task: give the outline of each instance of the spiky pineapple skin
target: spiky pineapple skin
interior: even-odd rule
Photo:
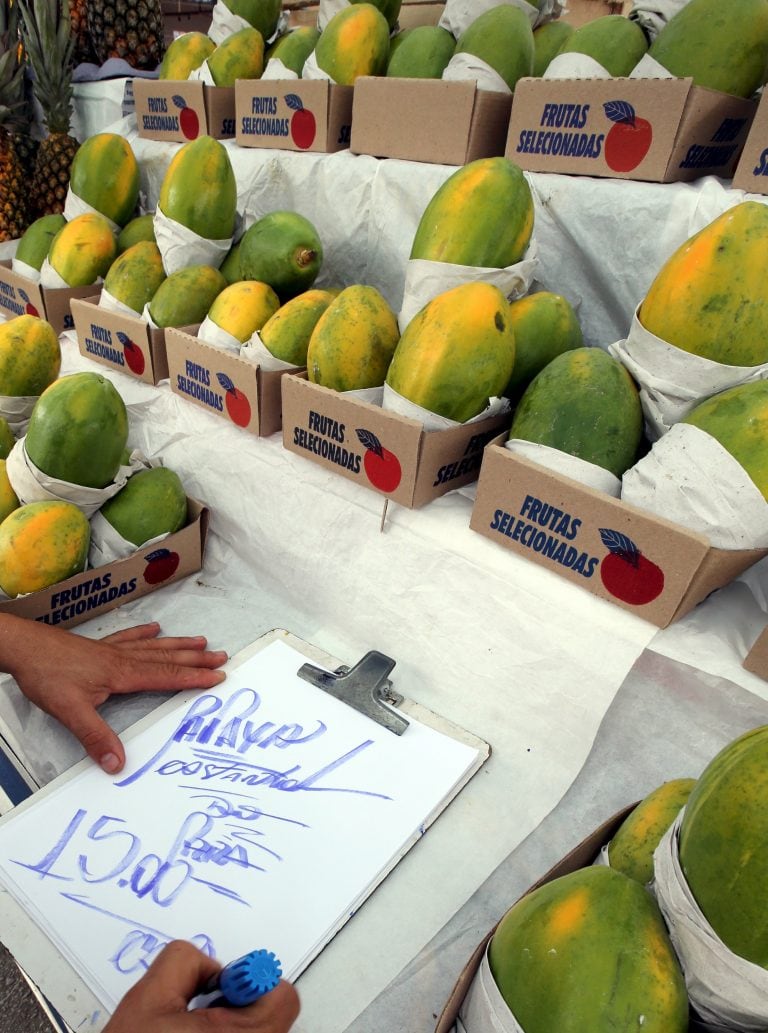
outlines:
[[[27,227],[29,220],[26,199],[26,185],[23,167],[16,151],[13,137],[3,129],[0,133],[0,241],[7,241],[20,238]]]
[[[165,52],[164,23],[161,0],[88,0],[88,29],[98,61],[102,63],[111,57],[121,58],[137,69],[154,70],[160,63]]]
[[[30,196],[34,209],[35,218],[45,215],[63,213],[70,176],[70,168],[79,144],[73,137],[63,133],[52,133],[40,142],[36,157]]]

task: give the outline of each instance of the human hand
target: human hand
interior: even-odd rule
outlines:
[[[248,1007],[242,1008],[218,1007],[193,1011],[187,1010],[189,1000],[200,992],[209,979],[220,971],[220,965],[187,941],[173,941],[162,950],[143,977],[128,991],[104,1029],[104,1033],[198,1033],[288,1033],[299,1012],[299,997],[291,984],[281,980],[276,988]]]
[[[110,774],[119,772],[125,764],[125,752],[118,736],[95,710],[111,695],[143,691],[169,691],[212,688],[225,678],[224,672],[217,670],[228,659],[225,652],[207,650],[204,636],[158,638],[160,627],[157,623],[136,626],[96,640],[31,620],[0,614],[0,669],[12,675],[27,698],[70,730],[97,764]]]

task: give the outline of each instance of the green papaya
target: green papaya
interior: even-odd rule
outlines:
[[[225,0],[225,6],[233,13],[245,19],[250,25],[261,33],[264,41],[271,39],[277,29],[282,7],[282,0]]]
[[[118,255],[140,241],[155,241],[154,220],[154,211],[134,218],[128,222],[118,235],[117,240]]]
[[[557,54],[574,53],[581,53],[591,57],[614,77],[627,77],[649,48],[644,32],[638,23],[620,15],[606,15],[584,24],[571,33],[561,47]]]
[[[164,328],[170,326],[176,327],[193,325],[201,323],[216,298],[228,284],[219,270],[203,265],[195,265],[176,271],[163,280],[154,295],[149,305],[149,314],[157,326]]]
[[[14,257],[39,271],[50,249],[51,244],[54,238],[67,221],[62,214],[53,214],[40,217],[31,223],[20,239],[16,253]]]
[[[504,4],[487,11],[474,20],[459,37],[455,49],[455,54],[465,53],[473,55],[483,61],[496,71],[513,93],[519,78],[532,75],[534,56],[533,32],[528,15],[518,7]]]
[[[574,32],[574,27],[561,19],[556,19],[542,24],[533,30],[534,50],[534,58],[532,76],[541,78],[551,61]]]
[[[430,78],[439,79],[453,54],[456,47],[456,41],[449,31],[439,26],[423,25],[401,32],[390,47],[390,59],[385,74],[390,77],[417,78]]]
[[[236,219],[237,188],[233,168],[226,148],[218,141],[207,135],[203,135],[181,147],[172,158],[161,184],[159,200],[159,208],[165,216],[185,226],[203,238],[214,240],[222,240],[232,237]]]
[[[178,475],[169,468],[160,466],[139,471],[131,476],[121,490],[101,507],[100,512],[122,537],[139,547],[162,534],[173,533],[185,525],[187,517],[187,504],[185,491]]]
[[[318,275],[323,261],[323,248],[318,233],[310,221],[296,212],[282,210],[269,213],[258,220],[247,229],[240,242],[240,271],[243,279],[261,281],[270,285],[276,292],[282,302],[310,288]]]
[[[293,71],[300,77],[306,60],[313,51],[320,36],[319,30],[310,26],[300,26],[277,39],[267,52],[266,57],[267,64],[271,59],[280,60],[285,67]]]

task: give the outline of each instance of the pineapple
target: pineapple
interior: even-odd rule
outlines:
[[[98,61],[102,63],[111,57],[122,58],[133,67],[144,70],[155,70],[160,63],[165,52],[164,33],[164,21],[161,0],[88,0],[88,29]]]
[[[29,223],[26,201],[27,190],[23,165],[18,154],[15,134],[22,126],[25,111],[24,94],[24,70],[19,58],[17,12],[6,0],[0,3],[0,242],[20,238]]]
[[[88,27],[87,18],[88,0],[68,0],[71,25],[71,33],[74,40],[74,55],[73,60],[75,67],[83,62],[96,63],[96,57],[92,45]]]
[[[63,212],[69,181],[71,163],[79,144],[70,134],[73,89],[71,83],[74,42],[71,36],[68,0],[34,0],[34,6],[27,0],[15,0],[21,10],[23,43],[34,74],[34,93],[43,111],[43,118],[48,134],[40,143],[35,158],[33,176],[28,188],[32,218]]]

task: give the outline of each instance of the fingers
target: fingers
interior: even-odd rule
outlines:
[[[180,639],[154,641],[146,645],[133,645],[129,648],[121,648],[121,657],[124,657],[126,663],[160,663],[213,668],[222,666],[229,659],[225,651],[213,651],[187,646],[188,640]]]
[[[168,692],[195,689],[208,689],[220,684],[226,677],[225,672],[217,669],[223,661],[219,660],[212,663],[211,667],[179,664],[170,661],[162,662],[154,661],[127,665],[112,672],[107,688],[109,694],[121,694],[139,691],[161,691]]]
[[[146,624],[136,626],[118,631],[102,637],[101,641],[115,643],[133,641],[140,639],[152,638],[158,635],[160,631],[160,626],[158,622],[151,622]]]
[[[151,651],[157,649],[184,649],[200,651],[205,650],[208,642],[204,636],[180,637],[162,637],[162,638],[138,636],[136,638],[121,640],[113,640],[112,644],[127,652],[140,651]]]
[[[51,712],[79,741],[90,757],[108,774],[115,774],[123,768],[125,761],[124,749],[117,735],[90,704],[82,701],[63,699],[62,706]]]
[[[281,980],[277,987],[248,1008],[242,1010],[242,1017],[250,1019],[247,1029],[253,1033],[287,1033],[299,1014],[300,1004],[298,995],[292,984]]]
[[[186,1011],[189,1000],[200,991],[206,982],[220,970],[220,965],[189,942],[178,939],[166,945],[145,974],[127,994],[125,1000],[131,999],[130,1003],[139,1014],[154,1015],[170,1014],[176,1011]]]

